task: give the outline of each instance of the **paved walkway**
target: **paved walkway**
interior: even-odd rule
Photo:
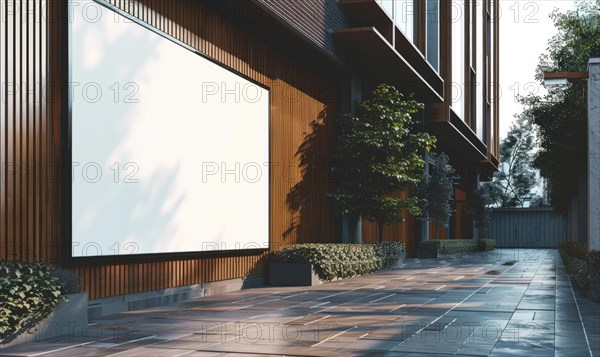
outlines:
[[[328,283],[315,287],[265,288],[248,290],[186,302],[177,306],[120,314],[92,323],[88,328],[87,338],[79,337],[69,340],[30,343],[0,351],[0,355],[87,356],[221,356],[226,355],[377,356],[600,356],[600,304],[592,303],[573,290],[556,250],[505,250],[454,257],[444,260],[410,260],[403,269]]]

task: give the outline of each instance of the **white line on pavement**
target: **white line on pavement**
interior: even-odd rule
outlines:
[[[370,301],[369,304],[374,303],[378,301],[382,300],[395,295],[395,293],[391,294],[390,294],[380,298]]]
[[[389,312],[392,312],[397,310],[407,305],[405,304],[401,304],[403,305],[400,305],[395,308],[390,310]]]
[[[348,329],[330,337],[318,343],[311,346],[311,348],[319,345],[330,340],[331,339],[339,336],[346,332],[347,332],[353,329],[357,328],[357,326],[353,326],[355,327],[348,328]]]
[[[303,325],[306,326],[310,324],[315,323],[315,322],[323,320],[331,316],[332,315],[327,315],[325,316],[320,318],[306,323]]]

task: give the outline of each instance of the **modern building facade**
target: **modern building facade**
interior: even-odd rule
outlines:
[[[92,301],[108,301],[116,297],[186,286],[226,289],[259,284],[268,273],[268,253],[294,243],[342,241],[344,235],[342,221],[333,215],[326,194],[330,186],[328,168],[334,143],[336,114],[353,110],[361,99],[380,83],[389,83],[426,104],[419,117],[427,131],[438,137],[438,150],[448,153],[461,178],[456,191],[456,212],[446,233],[447,238],[473,237],[473,226],[468,221],[463,205],[479,181],[487,180],[498,165],[499,32],[497,0],[471,1],[415,0],[241,0],[237,1],[125,0],[66,2],[56,0],[2,2],[1,56],[2,105],[0,125],[0,158],[2,162],[0,213],[0,260],[42,260],[74,270]],[[236,249],[207,249],[192,251],[172,246],[162,254],[106,254],[113,246],[104,246],[105,253],[74,254],[74,242],[79,230],[76,214],[97,200],[76,202],[75,170],[72,163],[82,122],[78,121],[77,93],[85,87],[84,96],[93,103],[99,89],[107,98],[123,98],[136,92],[136,87],[96,83],[73,83],[79,55],[83,69],[109,63],[116,69],[106,75],[120,73],[117,67],[131,59],[126,45],[107,54],[100,49],[101,42],[108,46],[124,36],[122,31],[91,32],[79,43],[77,17],[91,24],[99,23],[98,11],[115,23],[125,23],[148,32],[132,39],[142,52],[142,44],[161,43],[165,38],[186,54],[193,54],[204,66],[218,65],[210,71],[174,63],[155,72],[173,73],[164,78],[209,75],[235,75],[238,83],[251,83],[267,94],[264,138],[245,147],[263,147],[268,158],[265,221],[265,245],[247,246]],[[176,118],[166,114],[157,133],[135,136],[132,150],[142,144],[146,152],[158,146],[154,158],[175,145],[184,133],[172,132]],[[418,221],[406,214],[407,222],[385,228],[385,239],[404,241],[411,252],[419,236]],[[363,242],[377,241],[376,226],[364,221],[361,228]],[[117,218],[138,211],[119,200]],[[90,137],[103,144],[104,125],[97,127]],[[257,202],[245,203],[249,215],[259,211]],[[164,135],[164,140],[141,144],[152,135]],[[191,89],[206,95],[206,82]],[[140,202],[161,190],[140,193]],[[127,242],[126,237],[117,237],[115,243]],[[172,207],[186,206],[185,198]],[[131,68],[142,68],[143,63],[134,62]],[[297,205],[292,203],[294,195],[300,195]],[[135,108],[145,108],[141,99]],[[117,170],[105,168],[112,176]],[[140,96],[146,87],[139,85]]]

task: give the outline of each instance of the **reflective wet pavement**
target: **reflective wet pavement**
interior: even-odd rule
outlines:
[[[176,306],[118,314],[93,322],[83,331],[57,341],[34,342],[0,350],[0,355],[89,356],[216,356],[231,355],[378,356],[600,356],[600,304],[588,301],[578,291],[573,289],[556,250],[500,249],[493,252],[461,255],[439,260],[409,260],[402,269],[323,284],[315,287],[273,287],[247,290],[185,302]]]

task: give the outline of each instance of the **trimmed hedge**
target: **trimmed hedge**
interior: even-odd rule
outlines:
[[[587,244],[582,244],[577,241],[568,240],[559,242],[559,252],[568,274],[572,277],[578,287],[585,291],[587,291],[589,280],[593,279],[595,280],[600,279],[600,251],[596,251],[588,252]]]
[[[32,264],[0,262],[0,344],[6,344],[38,323],[49,315],[53,311],[60,301],[64,287],[59,278],[52,274],[54,268],[43,263],[36,263]]]
[[[329,281],[338,278],[349,278],[354,276],[368,274],[378,270],[390,268],[395,265],[404,250],[404,244],[397,242],[382,242],[384,243],[366,244],[344,244],[340,243],[320,244],[301,244],[289,246],[284,248],[274,256],[277,261],[292,263],[308,263],[313,265],[317,274],[321,280]]]
[[[495,249],[496,245],[496,240],[494,239],[478,239],[477,242],[479,251],[490,251]]]
[[[80,285],[79,278],[75,273],[69,270],[61,269],[55,269],[50,273],[59,279],[59,280],[63,285],[63,294],[70,294],[77,293],[81,291]]]
[[[477,240],[469,239],[447,239],[449,240],[426,241],[418,243],[420,248],[425,249],[438,250],[440,255],[445,255],[469,252],[476,252],[493,250],[495,247],[496,241],[492,239]]]

